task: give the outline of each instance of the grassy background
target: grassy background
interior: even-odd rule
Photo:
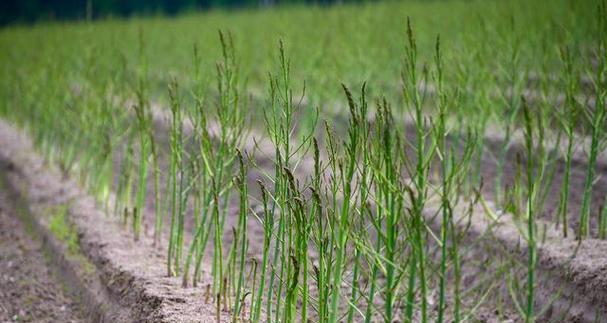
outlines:
[[[187,90],[191,86],[192,48],[195,43],[199,45],[203,66],[203,74],[212,82],[215,62],[220,55],[217,37],[219,29],[233,32],[240,63],[241,77],[253,93],[263,93],[268,71],[272,70],[277,53],[278,40],[282,39],[292,63],[292,79],[301,86],[305,80],[310,103],[320,106],[330,106],[330,102],[340,91],[340,82],[356,86],[367,80],[372,94],[396,97],[399,91],[406,17],[411,17],[417,35],[419,55],[423,63],[431,57],[436,36],[440,34],[445,52],[445,73],[448,81],[466,76],[480,90],[500,82],[499,71],[507,65],[513,44],[519,43],[521,69],[540,70],[543,64],[553,65],[558,57],[558,44],[577,43],[583,45],[588,43],[595,4],[591,1],[551,1],[549,5],[542,1],[411,1],[327,7],[290,6],[264,10],[215,11],[172,18],[156,17],[98,21],[91,23],[59,23],[43,24],[32,27],[9,27],[0,31],[0,68],[3,72],[3,91],[13,89],[15,77],[29,83],[53,69],[72,82],[80,82],[92,68],[96,78],[113,77],[126,72],[125,81],[116,85],[116,91],[129,90],[129,82],[138,63],[138,32],[143,30],[153,92],[157,96],[163,96],[171,74],[177,76]]]

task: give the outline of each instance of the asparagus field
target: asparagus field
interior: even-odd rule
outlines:
[[[213,10],[170,17],[158,16],[17,25],[0,28],[0,197],[1,231],[32,236],[43,244],[33,263],[7,243],[0,251],[0,269],[22,262],[25,268],[49,266],[55,273],[80,321],[165,322],[607,322],[607,2],[600,0],[427,1],[415,0],[321,6],[289,5],[255,9]],[[0,321],[20,321],[19,304],[35,313],[54,304],[32,305],[1,291]]]

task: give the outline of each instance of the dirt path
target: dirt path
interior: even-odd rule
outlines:
[[[18,214],[7,196],[6,191],[0,185],[0,322],[85,322],[76,301],[67,296],[62,285],[54,276],[47,264],[40,242],[33,240],[26,232],[25,226],[19,221]]]

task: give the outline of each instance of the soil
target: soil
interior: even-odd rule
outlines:
[[[5,190],[1,188],[0,193],[0,322],[85,322],[81,307],[72,295],[68,295],[64,287],[54,272],[53,268],[49,266],[47,257],[41,245],[41,241],[36,240],[26,233],[26,229],[9,200]]]
[[[576,235],[578,229],[583,200],[583,194],[587,169],[587,157],[582,147],[578,144],[575,148],[571,167],[568,217],[570,234]],[[482,174],[484,181],[483,192],[486,199],[493,200],[495,196],[495,182],[499,175],[498,168],[498,156],[505,141],[496,129],[491,129],[486,135],[486,153],[483,157],[482,166]],[[590,211],[590,236],[595,238],[598,234],[598,220],[602,205],[607,201],[607,175],[607,161],[602,158],[597,161],[595,168],[596,179],[592,187]],[[546,167],[550,168],[555,167],[553,181],[547,189],[543,206],[543,211],[540,217],[547,221],[556,222],[556,218],[560,201],[560,196],[565,170],[565,158],[561,156],[552,163]],[[512,187],[517,176],[517,167],[516,156],[525,154],[521,138],[515,138],[508,147],[502,176],[502,193],[506,187]],[[522,158],[521,163],[527,162]]]
[[[565,317],[576,322],[595,321],[597,311],[593,310],[597,304],[607,304],[604,291],[606,282],[599,273],[606,269],[603,259],[596,254],[607,252],[605,242],[590,239],[577,248],[577,243],[571,239],[562,239],[560,231],[555,229],[551,223],[559,198],[558,188],[562,180],[564,160],[557,159],[555,177],[546,198],[546,208],[542,215],[544,230],[548,227],[547,239],[551,242],[541,246],[539,252],[538,303],[546,306],[547,310],[539,321],[546,322],[554,322]],[[507,220],[502,219],[498,229],[482,225],[475,228],[468,239],[469,244],[478,246],[470,249],[463,264],[464,284],[469,288],[476,284],[481,288],[491,288],[490,283],[497,281],[505,282],[506,277],[500,276],[499,272],[507,272],[524,283],[526,273],[524,269],[525,251],[521,246],[521,235],[517,231],[511,219]],[[502,292],[488,294],[487,301],[477,308],[474,318],[481,322],[517,321],[514,310],[502,307],[510,296],[506,286],[500,283],[497,288]],[[587,165],[584,154],[580,151],[576,151],[572,167],[570,203],[570,228],[576,228],[582,198],[581,194]],[[487,154],[483,155],[481,170],[482,176],[486,179],[482,193],[489,202],[493,198],[497,167],[495,157],[500,146],[504,144],[504,140],[491,131],[487,136]],[[504,168],[503,181],[504,185],[511,185],[516,174],[515,157],[523,148],[518,140],[509,146]],[[592,233],[596,232],[596,218],[599,208],[597,202],[605,198],[607,190],[607,176],[598,178],[593,190],[593,205],[591,209],[591,221]],[[271,160],[272,150],[262,146],[257,153],[256,162],[263,167],[273,168]],[[260,240],[252,239],[250,243],[250,257],[259,257],[262,249]],[[303,177],[310,173],[311,168],[304,159],[295,175]],[[249,223],[249,232],[261,236],[262,228],[257,222]],[[480,276],[497,275],[488,283],[478,283]],[[605,161],[601,159],[596,167],[599,174],[606,170]],[[158,129],[166,129],[165,118],[156,118]],[[260,175],[252,172],[249,176],[251,187]],[[228,216],[225,224],[229,226],[236,221],[235,216]],[[263,144],[263,136],[257,133],[251,135]],[[475,218],[480,221],[484,218],[482,209]],[[524,262],[512,261],[513,254]],[[225,236],[226,241],[231,241],[232,236]],[[187,133],[192,127],[185,127]],[[496,308],[497,304],[502,304],[500,309]],[[478,244],[479,236],[483,242]]]
[[[118,218],[108,216],[92,197],[83,192],[76,182],[67,178],[57,169],[45,163],[40,156],[34,152],[31,141],[19,130],[0,119],[0,172],[6,175],[9,195],[24,205],[35,232],[51,245],[53,264],[72,290],[78,292],[85,305],[88,321],[99,322],[216,322],[215,306],[204,301],[205,288],[209,278],[204,266],[201,287],[181,288],[181,277],[167,277],[164,250],[152,247],[152,236],[143,235],[137,243],[121,224]],[[79,250],[75,255],[60,246],[49,235],[48,210],[60,205],[67,205],[66,222],[77,231]],[[220,311],[220,321],[228,321],[227,313]]]
[[[213,319],[215,312],[212,305],[201,302],[204,297],[203,288],[181,288],[181,279],[166,277],[165,246],[152,247],[153,204],[150,198],[147,202],[143,240],[135,244],[130,234],[125,234],[126,230],[120,226],[117,217],[109,217],[100,210],[92,199],[81,193],[72,193],[79,190],[74,183],[59,183],[49,187],[48,183],[61,178],[56,176],[49,180],[33,179],[38,185],[34,192],[34,197],[59,201],[71,200],[77,202],[71,207],[72,217],[79,228],[80,243],[83,250],[99,268],[102,283],[106,285],[113,299],[117,300],[122,306],[132,306],[141,316],[150,320],[183,321]],[[597,279],[597,275],[605,277],[605,264],[600,260],[606,251],[604,243],[594,241],[586,242],[574,261],[569,261],[573,252],[573,244],[556,239],[550,241],[555,246],[542,255],[540,250],[540,268],[550,274],[540,275],[541,290],[559,292],[550,286],[552,277],[560,283],[567,284],[567,295],[578,297],[586,293],[587,297],[582,307],[578,307],[577,313],[592,308],[592,304],[604,304],[605,279]],[[466,256],[464,278],[464,285],[478,284],[479,276],[508,265],[500,263],[488,270],[484,268],[487,262],[496,261],[491,255],[502,249],[507,250],[509,255],[517,252],[523,260],[525,251],[520,249],[520,235],[514,231],[498,234],[498,239],[487,240],[486,246],[498,243],[506,245],[494,248],[482,247]],[[482,322],[518,321],[512,310],[499,310],[494,295],[489,295],[486,301],[475,311],[475,320]],[[572,202],[571,206],[573,213],[579,206],[580,198],[575,195],[583,184],[584,162],[575,162],[572,176]],[[496,162],[488,156],[483,156],[482,171],[487,180],[484,193],[491,197]],[[167,139],[166,115],[155,114],[157,134],[162,151],[168,151]],[[264,168],[272,168],[272,150],[262,146],[255,159]],[[229,228],[236,225],[237,205],[231,205],[226,221],[225,242],[233,240]],[[259,258],[262,251],[261,239],[251,239],[249,250],[251,257]],[[262,227],[257,221],[249,221],[249,236],[262,236]],[[512,179],[515,170],[513,160],[507,160],[504,177],[506,184]],[[601,178],[595,187],[596,199],[605,195],[605,178]],[[554,206],[559,194],[548,194],[547,206]],[[252,187],[256,187],[254,181],[262,175],[251,171],[249,178]],[[303,165],[297,175],[305,176],[309,165]],[[485,235],[487,227],[475,228],[477,235]],[[120,150],[114,157],[115,169],[120,164]],[[161,168],[166,169],[166,154],[161,154]],[[498,141],[488,143],[488,151],[502,143]],[[194,226],[191,220],[186,225],[186,231],[191,231]],[[550,295],[543,295],[542,303],[550,302]],[[148,187],[148,196],[154,195],[151,183]],[[191,125],[184,125],[185,133],[192,131]],[[252,150],[252,144],[248,141],[244,150]],[[581,316],[576,316],[578,322],[588,321]],[[264,136],[257,134],[250,134],[258,140]],[[559,182],[560,168],[556,176],[555,183]],[[556,310],[562,310],[564,305],[558,305]],[[19,165],[32,172],[29,166]],[[503,277],[496,276],[498,281],[503,281]],[[491,289],[491,282],[484,287]],[[55,197],[57,191],[63,192]],[[465,304],[472,307],[477,304]]]
[[[563,238],[560,230],[542,220],[537,220],[538,234],[541,238],[537,246],[537,253],[535,305],[536,309],[543,309],[536,322],[607,322],[607,245],[607,241],[587,239],[580,243],[572,237]],[[515,279],[521,284],[525,284],[527,277],[525,265],[528,256],[526,244],[519,230],[525,226],[525,221],[506,213],[502,214],[497,213],[498,219],[490,219],[482,207],[477,205],[472,212],[466,215],[466,205],[460,205],[455,208],[458,219],[459,226],[467,230],[463,245],[476,247],[463,249],[464,276],[468,276],[475,284],[479,279],[479,275],[498,272],[496,292],[489,296],[487,303],[499,304],[501,298],[510,303],[510,292],[507,286],[509,280]],[[436,217],[429,225],[436,230],[440,227],[440,218]],[[524,298],[524,293],[519,296],[519,300]],[[473,265],[480,262],[480,266]]]
[[[504,199],[504,191],[512,187],[517,176],[517,156],[526,156],[523,133],[521,129],[514,130],[508,143],[504,137],[504,129],[494,124],[488,124],[484,134],[485,139],[480,167],[480,171],[483,181],[482,192],[485,199],[496,201],[496,180],[501,180],[499,198]],[[588,164],[588,154],[591,138],[579,134],[575,134],[571,170],[569,181],[568,218],[569,233],[575,235],[578,229],[584,194],[583,194]],[[546,144],[547,152],[558,156],[547,167],[547,178],[554,168],[554,174],[551,183],[545,188],[542,214],[538,216],[547,221],[556,222],[556,218],[560,201],[561,188],[565,170],[567,140],[563,137],[557,147],[555,138],[548,138]],[[607,202],[607,150],[599,153],[595,166],[595,180],[592,187],[590,210],[590,237],[598,237],[598,222],[600,210]],[[411,142],[415,142],[416,133],[413,121],[410,117],[406,116],[398,119],[405,124],[407,139]],[[334,122],[344,132],[348,122],[345,115],[337,115]],[[504,147],[506,147],[503,169],[500,174],[498,161]],[[458,129],[453,129],[447,138],[452,145]],[[368,117],[370,121],[374,123],[374,116],[371,112]],[[477,167],[476,160],[472,160],[472,168]],[[521,158],[522,164],[526,163],[525,159]]]

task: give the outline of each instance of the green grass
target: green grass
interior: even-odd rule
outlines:
[[[58,240],[67,244],[68,252],[72,254],[80,254],[80,249],[77,232],[76,232],[74,227],[70,225],[66,222],[67,205],[61,205],[54,208],[50,211],[51,215],[49,223],[49,230]]]
[[[95,267],[84,254],[81,249],[77,230],[75,226],[69,222],[68,218],[69,205],[65,204],[61,204],[48,209],[49,217],[48,229],[53,236],[61,243],[63,243],[67,251],[68,256],[78,261],[87,274],[93,274],[95,271]]]

